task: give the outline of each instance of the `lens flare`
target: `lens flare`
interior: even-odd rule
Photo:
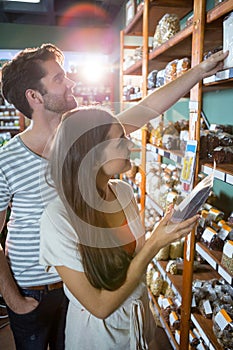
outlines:
[[[74,20],[80,20],[81,23],[84,20],[90,20],[94,21],[95,20],[106,22],[108,19],[108,15],[106,11],[102,8],[94,4],[88,3],[80,3],[67,8],[64,12],[59,22],[59,25],[64,26],[68,26],[72,24]]]

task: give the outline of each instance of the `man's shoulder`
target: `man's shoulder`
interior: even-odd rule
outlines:
[[[17,136],[16,136],[11,139],[5,144],[1,147],[0,148],[0,156],[3,155],[5,155],[7,153],[12,153],[16,148],[20,147],[19,141]]]

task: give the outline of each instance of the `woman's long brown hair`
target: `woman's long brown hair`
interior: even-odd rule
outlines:
[[[115,235],[112,232],[106,219],[106,213],[98,209],[99,193],[96,187],[95,169],[98,162],[101,158],[101,154],[104,148],[104,142],[112,124],[117,122],[117,119],[112,116],[109,112],[99,108],[90,108],[73,111],[66,114],[59,128],[56,136],[51,154],[50,165],[51,178],[67,210],[71,222],[78,236],[78,248],[81,255],[85,273],[90,283],[97,289],[115,290],[123,284],[126,278],[128,267],[132,258],[121,246]]]

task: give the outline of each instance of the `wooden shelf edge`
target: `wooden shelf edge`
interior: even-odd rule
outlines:
[[[209,350],[224,350],[218,342],[217,339],[212,330],[213,324],[212,320],[206,318],[200,314],[196,313],[191,313],[191,321],[192,321],[199,332],[206,345],[207,345]]]
[[[127,35],[135,35],[137,34],[133,32],[133,28],[137,25],[140,20],[142,20],[143,14],[143,7],[138,11],[137,11],[134,17],[126,27],[124,30],[124,34]]]
[[[222,181],[231,185],[233,185],[233,165],[231,164],[218,164],[214,173],[214,178],[218,179]],[[201,171],[206,174],[208,175],[212,173],[213,171],[213,164],[207,163],[203,163],[201,166]]]
[[[233,10],[233,0],[225,0],[225,1],[219,4],[212,9],[207,12],[206,18],[206,22],[209,23],[210,23],[218,19]]]
[[[149,60],[153,60],[154,59],[158,56],[165,52],[170,48],[176,45],[181,42],[185,39],[191,36],[193,29],[192,25],[189,25],[176,34],[170,39],[165,42],[158,47],[153,50],[149,55]]]
[[[194,323],[198,329],[201,335],[207,346],[214,343],[215,348],[211,349],[222,350],[222,349],[218,343],[216,338],[212,330],[212,321],[199,314],[196,317],[196,313],[191,312],[191,319],[196,321]],[[154,258],[153,263],[157,268],[161,274],[161,275],[168,283],[176,294],[179,300],[182,302],[182,282],[181,284],[182,275],[172,275],[166,272],[166,265],[169,261],[156,261]],[[198,279],[210,280],[212,278],[216,278],[220,277],[217,272],[208,265],[210,264],[203,264],[199,269],[199,271],[195,272],[194,271],[193,280]],[[204,336],[207,332],[208,336]]]
[[[168,150],[161,147],[156,146],[149,143],[148,142],[146,146],[147,150],[155,153],[159,155],[167,158],[172,160],[178,164],[179,165],[183,164],[182,163],[182,160],[184,156],[184,155],[181,151],[177,150]]]
[[[233,275],[228,272],[226,268],[222,265],[221,260],[222,256],[222,252],[209,250],[203,243],[197,241],[196,246],[196,250],[202,257],[204,259],[209,263],[224,280],[232,286],[233,286]]]

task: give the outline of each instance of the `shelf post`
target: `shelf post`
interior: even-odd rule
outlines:
[[[181,319],[180,349],[185,350],[189,350],[189,336],[191,312],[192,293],[193,271],[193,264],[195,252],[195,230],[192,231],[185,240],[184,251],[184,262],[183,277],[182,296]],[[194,0],[193,36],[192,37],[192,66],[194,66],[201,62],[203,58],[203,52],[204,34],[206,11],[206,0]],[[200,129],[200,121],[202,98],[202,81],[193,87],[190,94],[190,101],[189,138],[198,141],[196,163],[194,178],[194,185],[196,185],[199,165]]]
[[[143,13],[143,47],[142,70],[142,80],[143,78],[142,87],[142,97],[145,97],[147,94],[147,82],[148,70],[149,48],[148,39],[149,37],[148,32],[149,12],[149,8],[150,4],[149,0],[145,0],[144,4]],[[145,216],[144,217],[145,207],[145,198],[146,178],[146,146],[142,147],[141,158],[141,164],[140,168],[141,178],[141,182],[140,186],[141,190],[141,200],[140,198],[141,212],[142,222],[144,222]],[[147,133],[147,128],[145,125],[142,129],[142,145],[146,145]]]

